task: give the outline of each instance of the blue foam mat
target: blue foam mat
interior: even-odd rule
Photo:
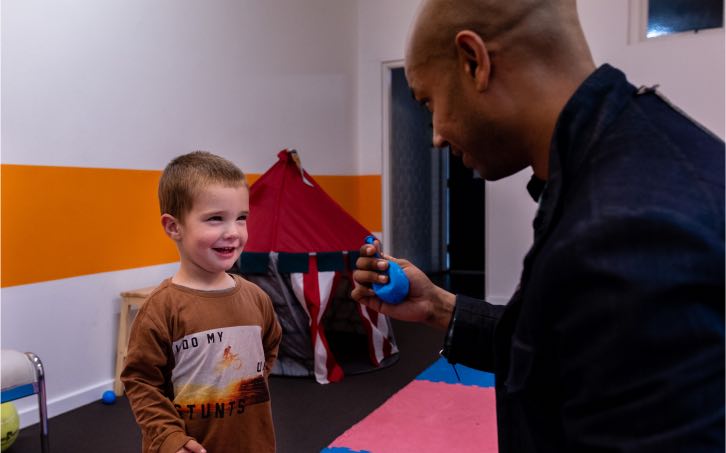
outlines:
[[[460,384],[472,386],[487,387],[493,387],[495,382],[494,374],[473,369],[460,364],[456,365],[456,372],[451,364],[444,358],[440,358],[429,367],[416,377],[417,380],[425,380],[435,382],[442,382],[452,384]],[[460,380],[457,377],[457,372]]]
[[[319,453],[372,453],[366,450],[353,450],[343,447],[329,447],[324,449]]]

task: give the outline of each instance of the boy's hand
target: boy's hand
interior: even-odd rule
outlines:
[[[187,442],[181,449],[176,452],[178,453],[207,453],[206,449],[199,443],[192,439]]]

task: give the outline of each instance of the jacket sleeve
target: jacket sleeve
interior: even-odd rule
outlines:
[[[173,366],[169,333],[155,317],[151,309],[153,305],[148,302],[142,308],[134,321],[131,331],[127,357],[121,377],[128,398],[136,419],[143,433],[144,437],[149,443],[149,450],[162,453],[176,453],[191,437],[186,434],[184,423],[172,402],[173,392],[171,385],[171,370]]]
[[[457,294],[455,307],[444,342],[442,354],[452,364],[462,364],[466,366],[484,371],[494,372],[494,334],[496,326],[504,311],[505,306],[491,304],[484,301]]]
[[[602,217],[585,226],[586,237],[574,235],[557,246],[546,263],[546,302],[550,302],[553,325],[552,336],[558,343],[558,391],[562,392],[564,429],[575,451],[723,451],[724,393],[724,242],[716,233],[707,232],[689,219],[677,219],[656,213],[644,219],[642,214],[612,219]]]

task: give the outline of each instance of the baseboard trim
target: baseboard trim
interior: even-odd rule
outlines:
[[[65,413],[83,406],[100,400],[104,391],[113,389],[113,378],[96,385],[52,399],[47,401],[48,417],[50,418]],[[37,395],[32,395],[17,401],[23,401],[22,407],[18,407],[21,429],[37,424],[40,420],[37,402]],[[49,426],[49,432],[52,432],[52,426]],[[27,405],[26,401],[32,403]]]

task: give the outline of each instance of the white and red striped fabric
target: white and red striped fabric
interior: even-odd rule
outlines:
[[[361,318],[369,340],[369,350],[371,362],[380,367],[382,361],[394,354],[398,353],[397,347],[389,339],[391,335],[389,331],[389,325],[385,317],[377,312],[357,303],[357,309]]]
[[[310,318],[310,332],[314,355],[314,372],[317,383],[325,384],[341,380],[344,374],[342,369],[333,356],[322,325],[322,320],[329,306],[330,299],[341,276],[338,272],[318,272],[316,255],[309,255],[309,268],[307,273],[294,273],[290,274],[293,291],[296,297]],[[396,346],[389,341],[390,332],[385,318],[376,312],[363,307],[357,304],[360,317],[368,337],[371,360],[376,366],[380,366],[381,361],[387,357],[398,352]]]

